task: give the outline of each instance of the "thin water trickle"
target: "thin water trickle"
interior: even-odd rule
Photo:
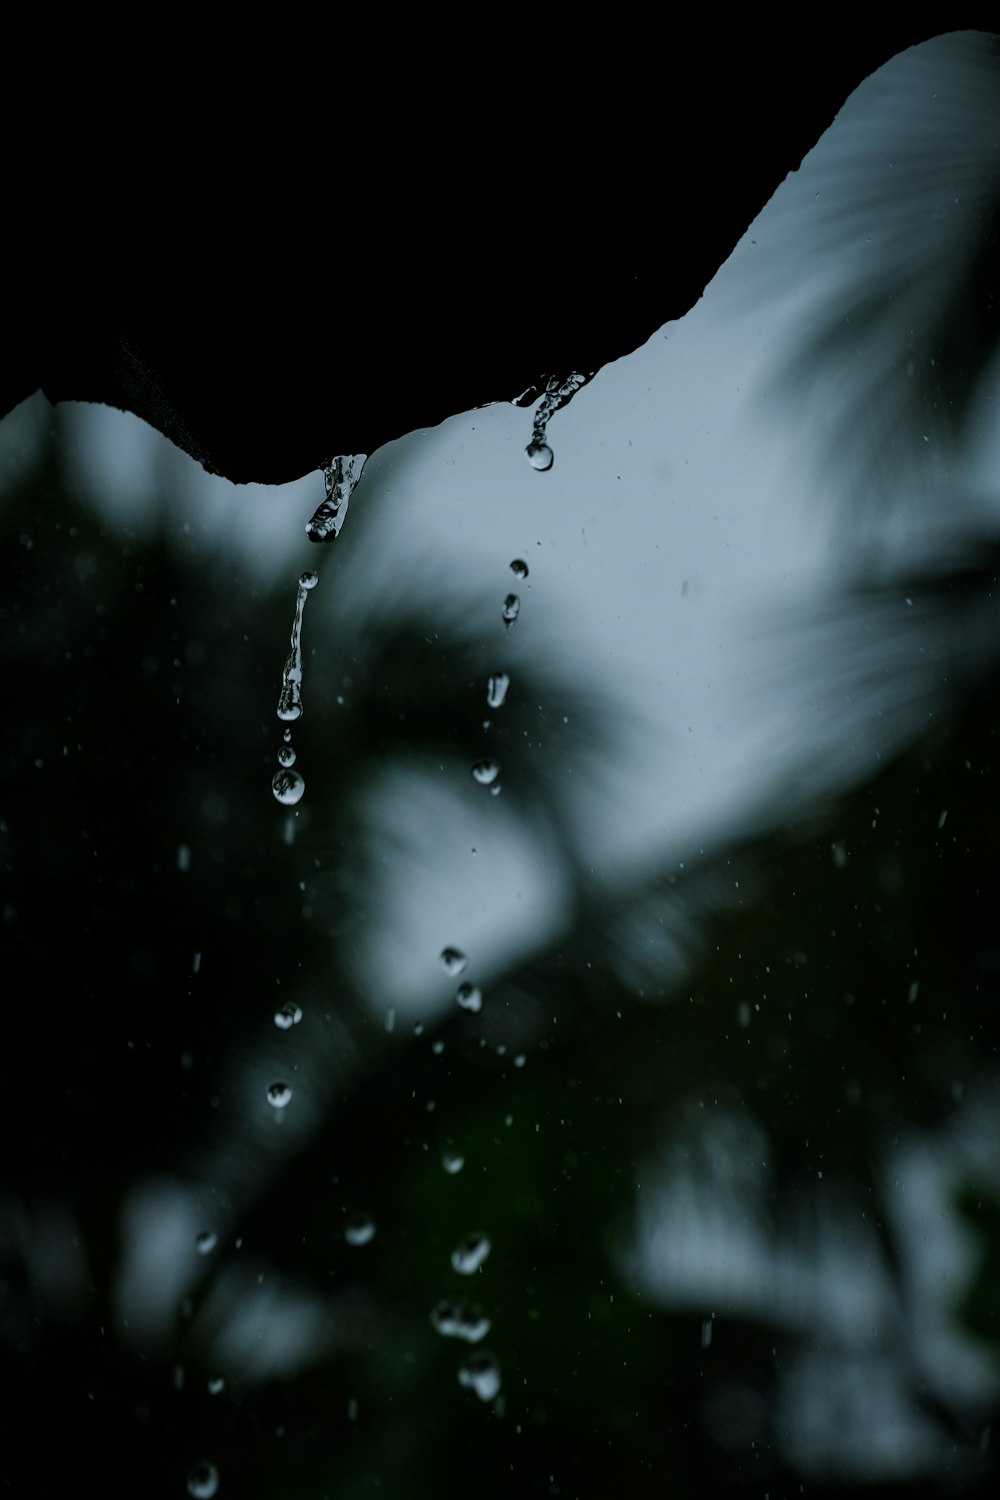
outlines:
[[[546,441],[546,431],[548,423],[556,411],[568,404],[577,391],[586,383],[587,376],[575,371],[564,379],[554,375],[548,380],[545,392],[534,415],[531,440],[525,450],[529,462],[537,471],[544,472],[551,468],[554,461],[554,452]]]
[[[325,487],[325,497],[305,527],[310,540],[317,543],[325,543],[338,537],[345,522],[351,496],[361,476],[368,455],[355,455],[337,456],[323,471]]]
[[[506,596],[502,610],[502,618],[505,625],[508,629],[514,624],[520,614],[520,600],[518,596],[512,593]]]
[[[303,671],[301,637],[303,614],[306,598],[318,581],[316,573],[303,573],[298,581],[296,603],[290,640],[290,649],[282,672],[282,687],[276,711],[279,719],[286,722],[293,722],[300,718],[303,711],[301,694]]]
[[[489,706],[494,709],[501,707],[505,703],[510,684],[510,676],[504,672],[499,672],[489,678],[487,688],[487,701]]]

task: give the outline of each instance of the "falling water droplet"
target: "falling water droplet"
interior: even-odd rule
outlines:
[[[482,993],[478,986],[469,982],[463,982],[456,992],[456,1001],[461,1008],[471,1012],[480,1012],[482,1004]]]
[[[461,1171],[464,1165],[464,1158],[459,1152],[448,1151],[443,1154],[442,1159],[442,1165],[445,1171],[450,1175],[454,1175]]]
[[[508,629],[514,624],[520,614],[520,600],[518,596],[512,593],[506,596],[502,610],[502,618],[505,625]]]
[[[442,1301],[437,1304],[431,1313],[431,1322],[436,1331],[446,1337],[458,1338],[471,1343],[478,1342],[487,1334],[491,1326],[490,1320],[480,1310],[467,1304]]]
[[[277,1110],[283,1110],[288,1104],[292,1097],[292,1090],[286,1083],[279,1081],[271,1084],[267,1090],[267,1100]]]
[[[301,636],[304,606],[309,593],[315,586],[318,577],[313,573],[303,573],[300,578],[297,587],[296,605],[290,639],[290,648],[282,672],[282,687],[276,711],[279,719],[288,722],[296,721],[302,714],[301,690],[303,670]]]
[[[525,450],[530,464],[536,471],[545,472],[552,467],[554,460],[554,454],[552,449],[547,443],[532,441]]]
[[[301,800],[305,789],[305,782],[300,772],[293,768],[284,768],[278,770],[273,776],[271,785],[274,797],[281,804],[285,806],[294,806]]]
[[[219,1487],[219,1472],[213,1464],[204,1461],[199,1463],[190,1471],[187,1481],[187,1492],[195,1500],[212,1500]]]
[[[487,701],[489,706],[494,709],[501,707],[505,703],[510,684],[510,676],[504,672],[500,672],[493,675],[488,679],[487,692]]]
[[[357,1213],[350,1218],[344,1228],[344,1238],[347,1244],[354,1247],[358,1247],[366,1245],[374,1239],[376,1232],[376,1226],[374,1220],[368,1215]]]
[[[565,379],[555,376],[548,380],[545,392],[535,412],[531,439],[525,451],[529,461],[536,470],[544,472],[551,468],[554,458],[553,450],[545,441],[547,425],[554,413],[569,403],[573,396],[586,382],[586,376],[575,371]]]
[[[471,1275],[478,1270],[490,1253],[491,1245],[487,1235],[479,1233],[469,1237],[452,1253],[451,1262],[454,1270],[463,1275]]]
[[[339,536],[345,521],[351,496],[361,476],[367,455],[347,455],[337,457],[323,470],[325,497],[306,526],[306,533],[310,540],[317,543],[325,543]]]
[[[216,1247],[218,1240],[217,1234],[210,1230],[205,1230],[198,1234],[196,1241],[196,1246],[199,1254],[204,1255],[210,1254]]]
[[[315,571],[307,570],[302,573],[299,578],[299,585],[307,591],[311,591],[318,584],[318,575]]]
[[[284,744],[277,750],[277,758],[279,765],[286,768],[292,766],[295,762],[296,758],[296,752],[290,744]]]
[[[291,730],[287,727],[283,732],[282,736],[283,740],[286,744],[290,742],[291,738]]]
[[[518,559],[511,560],[510,568],[517,579],[522,580],[528,577],[529,573],[529,568],[526,562],[522,559]]]
[[[450,946],[444,948],[439,957],[446,974],[450,977],[456,977],[463,972],[467,964],[467,957],[461,950]]]
[[[279,1029],[288,1030],[302,1020],[303,1013],[301,1007],[293,1002],[286,1002],[274,1012],[274,1023]]]
[[[499,762],[489,758],[485,758],[476,762],[472,768],[472,776],[480,785],[489,786],[497,779],[501,769]]]
[[[458,1379],[460,1384],[475,1391],[481,1401],[491,1401],[497,1394],[501,1385],[501,1373],[499,1364],[492,1355],[484,1352],[472,1356],[463,1363],[458,1372]]]
[[[208,1393],[216,1395],[222,1392],[225,1386],[225,1381],[223,1377],[219,1376],[208,1379],[207,1385]]]

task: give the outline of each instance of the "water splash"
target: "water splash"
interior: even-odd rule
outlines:
[[[525,451],[529,462],[537,471],[544,472],[551,468],[554,461],[554,452],[546,441],[546,430],[549,421],[556,411],[568,404],[577,391],[586,383],[587,377],[575,371],[564,379],[554,375],[548,380],[545,392],[534,415],[532,437]]]
[[[475,1391],[481,1401],[490,1401],[498,1394],[501,1384],[501,1373],[499,1364],[493,1356],[484,1352],[472,1356],[459,1368],[458,1379],[460,1384]]]
[[[305,527],[310,540],[317,543],[325,543],[338,537],[346,519],[350,498],[361,476],[368,455],[348,455],[337,457],[323,470],[325,497]]]
[[[520,611],[520,598],[511,592],[505,598],[502,611],[502,618],[505,625],[508,629],[516,622]]]
[[[293,722],[301,717],[303,711],[301,694],[303,671],[301,636],[304,605],[309,592],[315,587],[318,579],[314,572],[303,572],[298,581],[295,613],[290,640],[290,649],[282,672],[282,687],[276,711],[279,719],[286,722]]]
[[[502,707],[506,699],[510,684],[510,676],[504,672],[499,672],[489,678],[487,688],[487,701],[489,706],[494,709]]]

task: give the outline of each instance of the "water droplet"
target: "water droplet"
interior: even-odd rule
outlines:
[[[522,580],[528,577],[529,573],[529,568],[526,562],[522,559],[518,559],[511,560],[510,567],[516,578]]]
[[[457,977],[465,968],[467,964],[467,957],[462,951],[454,947],[445,947],[440,954],[440,960],[447,975],[451,977]]]
[[[534,415],[531,440],[525,451],[531,466],[539,471],[547,471],[552,465],[555,455],[544,439],[548,423],[555,412],[569,403],[573,396],[586,382],[586,377],[575,371],[564,379],[554,375],[548,380],[545,392]]]
[[[374,1239],[376,1232],[376,1226],[374,1221],[370,1216],[359,1213],[351,1216],[344,1228],[344,1238],[347,1244],[354,1247],[358,1247],[366,1245]]]
[[[306,590],[310,591],[315,587],[318,582],[318,574],[314,571],[304,571],[299,578],[299,585]]]
[[[288,768],[294,764],[297,757],[294,748],[289,744],[284,744],[277,750],[277,759],[280,766]]]
[[[223,1377],[219,1376],[208,1379],[207,1388],[210,1394],[216,1395],[222,1392],[225,1386],[225,1381]]]
[[[487,1334],[491,1326],[490,1321],[480,1310],[467,1304],[442,1301],[437,1304],[431,1313],[431,1322],[436,1331],[446,1337],[455,1337],[471,1343],[478,1342]]]
[[[469,982],[464,982],[458,987],[455,998],[460,1007],[471,1012],[480,1012],[482,1005],[482,992],[478,986]]]
[[[487,1235],[479,1233],[469,1237],[452,1253],[451,1262],[454,1270],[463,1275],[471,1275],[478,1270],[490,1253],[491,1245]]]
[[[520,1068],[524,1068],[526,1061],[526,1057],[523,1053],[516,1056],[515,1055],[514,1062],[515,1067]]]
[[[497,1394],[501,1385],[501,1373],[499,1364],[492,1355],[484,1352],[473,1355],[463,1363],[458,1372],[458,1379],[460,1384],[475,1391],[481,1401],[491,1401]]]
[[[218,1242],[217,1234],[213,1231],[209,1230],[205,1230],[198,1234],[196,1241],[196,1246],[199,1254],[204,1255],[210,1254],[215,1248]]]
[[[496,797],[500,795],[502,791],[502,786],[498,783],[496,783],[490,787],[490,796]]]
[[[282,1110],[287,1106],[292,1097],[292,1090],[286,1083],[278,1081],[271,1084],[267,1090],[267,1100],[277,1110]]]
[[[325,497],[305,527],[310,540],[317,543],[325,543],[339,536],[345,521],[351,496],[361,476],[367,455],[348,455],[337,457],[323,470]]]
[[[279,719],[286,722],[295,722],[302,714],[301,690],[303,671],[301,636],[304,606],[309,593],[315,586],[317,579],[314,573],[304,573],[300,578],[297,588],[296,604],[290,639],[290,647],[282,672],[282,687],[276,711]],[[306,584],[305,579],[312,580]]]
[[[502,612],[502,618],[505,626],[509,629],[518,618],[520,610],[520,600],[518,596],[512,593],[507,595],[504,601]]]
[[[187,1492],[195,1500],[212,1500],[219,1487],[219,1472],[213,1464],[204,1461],[199,1463],[190,1471],[187,1481]]]
[[[286,1002],[274,1012],[274,1023],[279,1029],[288,1030],[302,1020],[303,1013],[301,1007],[293,1002]]]
[[[286,743],[290,742],[291,738],[291,730],[287,727],[283,732],[282,738]]]
[[[472,775],[479,785],[491,785],[497,778],[501,770],[499,762],[487,757],[476,762],[472,768]]]
[[[532,441],[527,447],[525,451],[530,464],[536,471],[543,472],[547,471],[552,467],[554,460],[554,454],[552,449],[547,443]]]
[[[275,799],[284,806],[294,806],[301,800],[305,789],[305,782],[300,772],[293,768],[282,768],[275,773],[272,779],[272,789]]]
[[[510,676],[506,673],[500,672],[491,676],[488,681],[487,692],[487,701],[489,706],[494,709],[502,707],[506,699],[510,684]]]
[[[180,844],[177,849],[176,860],[178,872],[186,873],[190,870],[191,856],[190,846],[186,844]]]
[[[460,1153],[449,1151],[444,1153],[442,1160],[442,1165],[445,1171],[450,1175],[454,1175],[461,1171],[464,1165],[464,1158]]]

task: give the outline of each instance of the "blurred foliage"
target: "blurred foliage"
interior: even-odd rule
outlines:
[[[988,1492],[996,1468],[981,1441],[991,1410],[935,1381],[919,1350],[920,1290],[907,1284],[907,1223],[894,1221],[885,1174],[897,1143],[949,1130],[970,1100],[995,1101],[997,943],[990,896],[995,859],[996,685],[988,663],[948,719],[867,783],[789,827],[608,888],[587,868],[555,767],[607,754],[612,733],[592,695],[537,671],[496,715],[505,768],[504,815],[545,823],[576,900],[559,940],[490,983],[484,1008],[388,1035],[357,986],[350,952],[359,927],[372,922],[379,857],[363,793],[391,762],[436,765],[470,792],[488,660],[468,601],[422,613],[411,594],[306,624],[326,639],[308,684],[310,754],[325,745],[292,839],[266,790],[279,733],[270,711],[291,611],[290,589],[248,591],[178,537],[123,538],[74,502],[56,439],[3,501],[3,644],[8,713],[3,746],[5,1070],[3,1310],[5,1475],[25,1493],[57,1493],[64,1448],[101,1493],[182,1493],[188,1468],[210,1455],[230,1493],[351,1497],[371,1492],[601,1495],[625,1481],[635,1495],[741,1489],[851,1488],[864,1474],[797,1454],[781,1424],[803,1352],[823,1346],[822,1265],[816,1307],[783,1304],[781,1274],[754,1300],[719,1274],[671,1294],[642,1263],[643,1203],[688,1171],[693,1212],[669,1231],[680,1246],[715,1199],[760,1223],[774,1255],[822,1262],[824,1221],[868,1224],[899,1301],[880,1346],[932,1441],[922,1477],[902,1465],[907,1490]],[[194,1265],[169,1327],[134,1338],[120,1327],[129,1205],[137,1188],[161,1178],[206,1188],[224,1229],[219,1250]],[[474,1230],[489,1233],[493,1251],[466,1294],[493,1323],[486,1342],[503,1367],[502,1395],[487,1406],[455,1381],[469,1348],[434,1332],[430,1308],[467,1290],[449,1268],[450,1252]],[[262,1281],[278,1301],[303,1296],[327,1342],[267,1374],[230,1337],[242,1318],[252,1336]],[[980,1257],[953,1312],[995,1350],[995,1186],[968,1187],[974,1150],[955,1185],[976,1224]],[[58,1299],[38,1262],[52,1248],[36,1228],[56,1204],[80,1246],[86,1287]],[[277,1129],[256,1082],[257,1115],[245,1080],[289,1075],[297,1091],[286,1126]],[[539,702],[567,735],[526,753]],[[350,1247],[343,1228],[356,1209],[375,1216],[372,1244]],[[304,1023],[279,1034],[270,1017],[278,999],[302,1001]],[[294,1134],[292,1112],[312,1098],[310,1128]],[[59,1431],[60,1448],[39,1458],[38,1432]],[[440,1168],[447,1148],[466,1158],[458,1175]],[[206,1390],[224,1366],[225,1392]]]

